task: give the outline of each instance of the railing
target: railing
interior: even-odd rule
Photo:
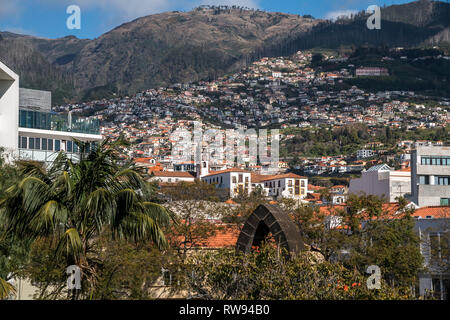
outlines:
[[[22,160],[32,161],[45,162],[54,162],[57,157],[59,153],[60,152],[51,151],[37,150],[19,149],[19,159]],[[78,162],[80,159],[80,154],[78,153],[67,153],[66,151],[66,157],[74,162]]]
[[[19,127],[25,128],[46,130],[92,134],[100,134],[100,124],[98,119],[91,119],[65,114],[48,113],[25,110],[19,110]]]

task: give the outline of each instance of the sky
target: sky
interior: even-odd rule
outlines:
[[[413,0],[266,0],[0,0],[0,31],[7,31],[47,38],[56,38],[73,35],[79,38],[87,38],[92,39],[124,23],[146,15],[176,10],[181,11],[188,11],[202,4],[219,5],[236,5],[268,11],[296,14],[309,14],[317,18],[327,18],[331,19],[337,16],[367,9],[371,5],[388,5],[406,3]],[[66,12],[70,4],[79,6],[81,14],[80,29],[68,29],[66,22],[71,15]]]

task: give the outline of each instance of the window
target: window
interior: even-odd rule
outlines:
[[[429,176],[419,176],[419,184],[422,185],[429,185]]]
[[[39,138],[35,138],[35,149],[37,150],[41,150],[41,139]]]
[[[282,181],[278,180],[278,187],[281,187],[281,182]]]
[[[42,150],[47,150],[47,139],[42,139]]]
[[[33,138],[29,138],[29,149],[34,149],[35,147],[35,139]]]
[[[449,206],[450,204],[450,198],[441,198],[440,201],[440,205],[443,206]]]
[[[55,151],[59,151],[58,152],[61,150],[61,144],[60,140],[55,140]]]
[[[436,176],[435,179],[435,184],[438,185],[449,185],[449,179],[450,177],[446,176]]]
[[[46,150],[53,151],[53,139],[48,139],[48,149]]]
[[[233,176],[232,179],[232,183],[237,183],[237,180],[236,176]]]
[[[238,178],[239,183],[242,183],[243,181],[243,175],[241,174],[239,174],[239,180]]]
[[[72,153],[73,149],[73,142],[71,141],[67,141],[67,146],[66,151],[70,153]]]
[[[431,260],[434,262],[438,262],[442,260],[448,261],[450,252],[449,249],[449,232],[443,232],[435,234],[430,234],[430,246]]]
[[[20,147],[24,149],[27,149],[27,137],[22,137],[21,140],[21,145]]]
[[[450,166],[450,157],[446,156],[422,156],[421,159],[421,165],[431,165],[446,166]]]

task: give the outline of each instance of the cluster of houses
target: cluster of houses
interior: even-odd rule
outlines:
[[[130,156],[136,157],[164,155],[170,146],[169,133],[179,126],[190,126],[192,121],[203,121],[212,127],[223,128],[303,128],[323,126],[336,127],[358,123],[363,123],[371,127],[379,126],[404,127],[408,130],[419,128],[445,126],[449,123],[449,102],[448,98],[423,97],[411,92],[390,91],[386,92],[370,93],[356,87],[345,90],[334,90],[336,84],[348,77],[353,77],[355,66],[352,65],[332,72],[322,72],[309,67],[311,53],[300,52],[288,58],[263,58],[238,72],[212,81],[201,81],[194,83],[174,84],[170,86],[151,89],[133,95],[76,104],[68,104],[55,107],[53,111],[64,112],[81,113],[100,120],[102,124],[102,134],[107,137],[116,137],[122,133],[130,139],[138,142],[130,152]],[[422,100],[426,99],[435,101],[436,106],[431,109],[420,103],[411,103],[410,99]],[[331,61],[340,60],[334,57],[327,57]],[[320,89],[326,84],[327,90]]]

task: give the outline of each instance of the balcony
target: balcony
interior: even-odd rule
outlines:
[[[49,163],[53,162],[56,158],[58,156],[59,152],[53,151],[37,150],[19,149],[19,158],[20,160],[31,161],[44,162]],[[67,153],[66,151],[66,157],[74,162],[78,162],[80,159],[80,154],[78,153]]]
[[[100,125],[98,119],[91,119],[65,114],[65,115],[53,113],[48,113],[25,110],[19,110],[19,127],[25,128],[65,132],[69,132],[98,135],[100,134]]]

